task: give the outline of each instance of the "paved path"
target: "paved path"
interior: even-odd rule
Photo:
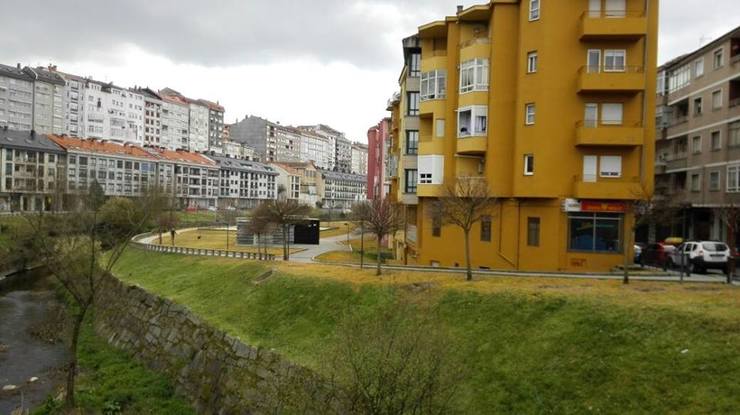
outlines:
[[[303,248],[304,250],[290,255],[290,261],[293,262],[310,263],[315,262],[314,258],[324,253],[332,251],[351,251],[350,247],[342,242],[347,240],[347,235],[339,235],[334,237],[320,238],[320,245],[292,245],[292,247]]]

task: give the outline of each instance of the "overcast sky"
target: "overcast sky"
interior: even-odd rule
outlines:
[[[455,12],[456,4],[472,5],[482,2],[433,0],[119,0],[0,0],[3,27],[0,39],[0,62],[5,64],[42,65],[53,63],[64,71],[126,86],[141,85],[159,89],[169,86],[188,96],[218,101],[225,106],[227,123],[251,113],[285,124],[325,123],[345,132],[353,140],[366,142],[366,129],[386,116],[385,103],[395,90],[402,62],[401,39],[415,32],[417,26]],[[694,49],[740,24],[739,0],[661,0],[660,63]]]

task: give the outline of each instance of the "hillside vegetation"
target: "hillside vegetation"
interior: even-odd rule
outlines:
[[[636,282],[624,288],[619,282],[529,278],[494,278],[465,283],[459,275],[397,272],[378,278],[369,271],[321,265],[273,264],[277,274],[257,286],[252,281],[265,268],[262,264],[232,260],[165,255],[129,249],[115,270],[118,277],[186,305],[206,320],[253,345],[271,348],[297,362],[321,370],[338,324],[349,311],[371,314],[399,297],[431,306],[440,322],[455,336],[455,350],[468,369],[455,404],[465,413],[740,413],[740,408],[740,290],[717,285],[703,285]]]

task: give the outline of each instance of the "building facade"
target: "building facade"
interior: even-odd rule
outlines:
[[[319,194],[322,196],[324,209],[335,209],[347,212],[351,210],[352,206],[359,202],[367,199],[367,184],[365,176],[331,171],[321,171],[321,176],[322,180],[319,183]]]
[[[8,127],[10,130],[23,131],[30,131],[33,127],[33,105],[34,91],[33,78],[26,73],[20,66],[14,67],[0,64],[0,128]]]
[[[33,80],[34,87],[33,98],[33,130],[38,133],[43,134],[53,133],[54,134],[60,134],[65,133],[65,88],[66,82],[56,71],[56,67],[51,66],[48,70],[42,67],[33,68],[27,67],[23,69]]]
[[[135,88],[134,91],[144,97],[144,145],[149,146],[162,146],[168,148],[172,148],[166,135],[162,134],[162,126],[163,104],[162,97],[155,91],[149,88]]]
[[[384,199],[387,194],[386,179],[387,144],[388,140],[391,121],[390,119],[383,119],[377,125],[370,128],[367,133],[368,141],[367,172],[367,198],[372,200],[375,199]]]
[[[57,210],[61,209],[62,198],[64,193],[62,188],[65,181],[65,166],[66,156],[63,149],[44,135],[23,131],[12,130],[7,126],[2,126],[0,130],[0,183],[0,212],[34,211]]]
[[[368,146],[365,144],[357,142],[353,142],[351,148],[352,153],[351,160],[352,158],[351,166],[352,164],[351,172],[352,174],[367,175],[368,163]]]
[[[659,127],[656,139],[656,199],[678,209],[679,214],[671,221],[659,225],[642,238],[656,240],[672,236],[696,239],[727,240],[727,229],[722,219],[723,210],[740,205],[740,97],[740,27],[697,50],[669,62],[659,68],[656,120]]]
[[[269,165],[273,167],[278,174],[277,185],[278,183],[278,198],[283,197],[287,199],[300,200],[301,188],[301,174],[295,169],[289,166],[279,163],[273,163]]]
[[[207,107],[209,111],[208,122],[208,148],[210,149],[221,146],[221,144],[224,140],[224,107],[217,102],[216,103],[206,100],[201,99],[199,102]]]
[[[189,126],[189,104],[182,98],[175,96],[168,96],[160,95],[162,101],[161,124],[161,142],[164,147],[172,150],[185,149],[189,148],[190,133]]]
[[[166,189],[174,188],[174,197],[178,200],[180,208],[193,209],[202,209],[215,208],[220,191],[220,182],[221,176],[219,168],[215,161],[201,154],[183,150],[170,150],[156,147],[146,148],[147,153],[156,158],[160,185]]]
[[[325,203],[323,190],[324,188],[322,172],[311,160],[307,162],[293,162],[277,163],[282,167],[287,167],[293,170],[292,174],[297,174],[300,179],[300,190],[298,199],[300,203],[313,207],[320,207]]]
[[[253,208],[263,201],[277,198],[277,180],[279,173],[271,166],[256,162],[219,156],[208,156],[215,161],[220,170],[218,208],[235,208],[244,209]]]
[[[431,205],[453,188],[458,178],[486,180],[491,194],[498,198],[497,206],[472,231],[471,250],[474,268],[535,270],[606,271],[632,258],[631,234],[634,221],[631,202],[651,197],[653,190],[655,107],[658,2],[654,0],[620,0],[546,3],[538,0],[524,0],[458,8],[456,15],[421,26],[417,34],[421,50],[419,92],[409,91],[399,99],[399,113],[418,117],[416,244],[418,264],[453,267],[464,263],[463,232],[432,217]],[[413,148],[416,140],[405,133],[414,128],[400,125],[392,133],[395,147]],[[396,147],[399,136],[407,136]]]

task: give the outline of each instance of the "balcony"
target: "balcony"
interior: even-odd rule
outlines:
[[[594,40],[611,40],[616,39],[635,40],[646,36],[647,32],[647,19],[644,12],[640,11],[605,11],[590,11],[586,12],[582,15],[581,22],[580,39],[585,41]]]
[[[603,92],[636,93],[645,90],[645,75],[643,66],[623,66],[617,69],[609,68],[602,66],[584,66],[579,70],[578,89],[578,93]]]
[[[630,200],[644,198],[645,192],[638,177],[606,178],[587,177],[585,181],[583,176],[575,176],[574,183],[573,196],[578,199]]]
[[[457,148],[456,153],[464,155],[475,155],[484,154],[487,150],[487,137],[483,136],[476,136],[474,137],[459,138],[457,141]]]
[[[641,122],[627,122],[617,125],[599,124],[594,121],[580,121],[576,127],[576,146],[640,146],[644,144],[644,129]]]

